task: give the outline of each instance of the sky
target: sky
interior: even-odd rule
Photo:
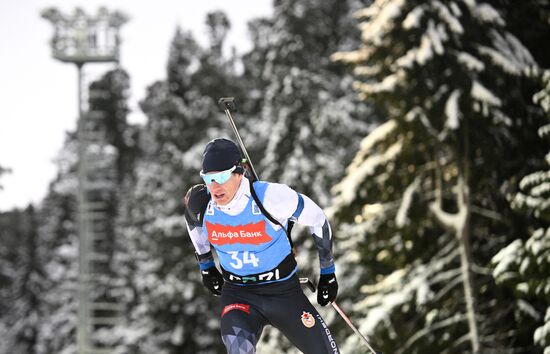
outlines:
[[[199,1],[183,0],[161,0],[151,1],[111,0],[107,1],[89,0],[24,0],[20,1],[0,0],[0,166],[11,169],[11,173],[0,176],[0,212],[39,203],[46,195],[49,183],[54,179],[57,169],[54,161],[62,147],[67,132],[75,129],[78,115],[77,92],[77,70],[74,64],[60,62],[52,57],[49,42],[53,35],[53,26],[39,15],[42,10],[53,6],[65,14],[71,14],[76,7],[81,7],[87,14],[95,14],[99,7],[104,6],[111,11],[121,11],[130,17],[130,21],[121,27],[120,65],[129,73],[131,82],[130,113],[128,120],[132,123],[144,122],[145,118],[137,103],[144,98],[147,86],[158,80],[164,79],[169,45],[178,24],[183,30],[192,31],[200,44],[207,44],[206,13],[216,10],[223,10],[231,21],[231,31],[227,37],[228,47],[233,46],[241,53],[251,48],[246,24],[250,19],[272,15],[272,0],[203,0]],[[87,84],[114,67],[113,64],[92,64],[84,65],[85,80]]]

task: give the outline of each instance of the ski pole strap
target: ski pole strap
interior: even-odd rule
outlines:
[[[281,227],[285,232],[289,241],[291,249],[294,249],[294,245],[289,231],[276,219],[268,212],[260,201],[254,189],[253,184],[254,182],[251,180],[249,180],[250,186],[250,190],[253,198],[256,204],[259,208],[262,213],[268,220],[277,225]]]
[[[258,273],[254,274],[240,275],[235,274],[226,270],[222,266],[222,273],[225,280],[231,283],[243,285],[255,285],[287,278],[294,273],[297,267],[297,263],[292,253],[289,253],[276,267],[266,272]]]

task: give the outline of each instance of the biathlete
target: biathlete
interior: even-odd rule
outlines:
[[[297,274],[297,264],[293,254],[292,243],[286,231],[290,221],[309,226],[319,253],[320,265],[320,277],[318,282],[317,301],[322,307],[335,300],[338,290],[332,248],[331,227],[321,208],[309,198],[282,184],[259,181],[253,182],[245,176],[240,152],[236,144],[227,139],[219,138],[207,143],[203,155],[201,176],[205,183],[191,187],[185,197],[185,215],[188,231],[195,249],[204,285],[215,295],[221,295],[221,335],[228,354],[243,354],[254,353],[264,326],[271,325],[277,328],[303,353],[310,354],[339,353],[338,347],[325,322],[302,291]],[[218,257],[221,273],[217,269],[210,247],[213,247]]]

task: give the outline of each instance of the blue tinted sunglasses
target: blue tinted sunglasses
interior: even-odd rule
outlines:
[[[235,170],[237,166],[233,166],[233,167],[227,170],[215,173],[210,173],[204,174],[201,170],[200,175],[204,181],[208,186],[212,184],[215,180],[218,184],[223,184],[227,182],[231,177],[232,174]]]

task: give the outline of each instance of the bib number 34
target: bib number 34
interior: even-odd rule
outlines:
[[[257,258],[255,254],[247,251],[242,252],[242,258],[241,260],[240,253],[241,252],[234,251],[230,251],[229,254],[231,254],[231,259],[235,262],[230,262],[230,265],[235,269],[242,269],[244,265],[248,264],[252,264],[253,267],[258,267],[259,265],[259,258]]]

